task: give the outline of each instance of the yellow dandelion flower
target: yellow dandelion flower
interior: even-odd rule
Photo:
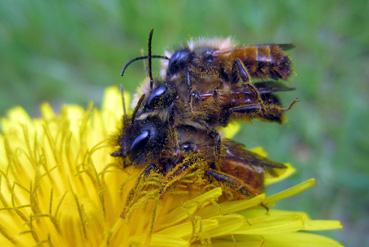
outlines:
[[[196,195],[191,195],[184,185],[161,196],[158,190],[144,190],[125,218],[120,216],[128,202],[129,193],[134,186],[140,170],[134,168],[122,169],[118,161],[109,155],[113,150],[109,140],[121,125],[122,107],[118,89],[110,88],[106,91],[104,103],[101,110],[91,107],[86,110],[74,105],[67,105],[62,108],[60,114],[56,114],[48,104],[41,105],[41,118],[32,118],[20,107],[12,109],[5,118],[1,119],[0,154],[0,246],[33,246],[37,245],[54,246],[196,246],[210,244],[214,246],[341,246],[336,241],[310,232],[342,228],[338,221],[324,220],[312,220],[305,213],[273,209],[273,205],[278,201],[297,194],[314,185],[314,180],[312,179],[273,195],[262,194],[249,199],[234,201],[220,201],[223,191],[221,187],[214,187]],[[266,184],[272,184],[288,176],[294,171],[290,165],[286,172],[276,179],[267,178]],[[150,182],[154,185],[161,181],[158,176],[153,175]],[[227,136],[233,133],[229,130]]]

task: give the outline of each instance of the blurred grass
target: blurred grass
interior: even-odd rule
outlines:
[[[336,236],[348,246],[369,246],[369,223],[368,219],[369,197],[369,114],[368,110],[369,100],[369,2],[364,0],[350,1],[188,1],[119,1],[115,0],[101,1],[18,1],[2,0],[0,6],[0,114],[5,114],[10,107],[20,104],[33,114],[38,115],[38,105],[44,101],[51,101],[56,108],[64,102],[84,104],[91,100],[99,104],[105,86],[123,84],[132,92],[144,76],[143,66],[131,66],[124,81],[119,76],[122,64],[140,53],[140,49],[145,49],[148,31],[155,27],[154,52],[160,54],[167,48],[174,48],[191,37],[206,36],[231,36],[243,43],[292,42],[297,46],[290,54],[294,61],[296,73],[290,82],[298,91],[282,96],[286,103],[296,95],[302,101],[288,113],[289,121],[285,126],[256,122],[245,126],[237,139],[250,147],[261,145],[269,152],[271,158],[282,161],[289,161],[297,166],[299,173],[288,182],[293,184],[307,177],[317,177],[318,183],[316,188],[280,207],[309,211],[315,218],[337,218],[343,221],[345,229]]]

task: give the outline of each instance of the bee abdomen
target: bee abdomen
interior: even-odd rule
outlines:
[[[269,65],[269,74],[272,79],[282,79],[286,80],[290,76],[292,71],[291,68],[291,62],[290,58],[286,55],[284,53],[281,48],[277,45],[271,45],[273,46],[269,46],[271,61],[268,65]]]
[[[239,58],[243,62],[247,69],[251,77],[263,79],[267,79],[269,78],[277,80],[282,79],[286,80],[291,74],[291,61],[287,55],[283,52],[282,48],[278,45],[262,45],[258,46],[253,46],[249,47],[239,48],[235,50],[235,58]]]

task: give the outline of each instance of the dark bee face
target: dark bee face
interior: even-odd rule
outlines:
[[[144,120],[137,120],[131,125],[124,129],[124,133],[122,133],[122,137],[120,138],[119,143],[121,150],[118,151],[120,155],[118,156],[127,157],[135,164],[138,165],[146,163],[158,156],[163,149],[167,141],[168,133],[168,129],[165,123],[163,123],[156,118],[148,118]]]

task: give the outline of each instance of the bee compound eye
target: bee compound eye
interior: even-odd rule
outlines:
[[[168,90],[168,88],[164,85],[160,85],[152,91],[148,98],[148,99],[147,103],[148,107],[154,107],[160,100],[165,94]]]
[[[190,50],[186,49],[182,49],[175,52],[171,57],[169,62],[168,71],[169,74],[172,75],[183,69],[186,64],[190,62],[191,58],[191,54]]]
[[[172,88],[171,88],[164,84],[157,86],[153,91],[152,91],[148,97],[147,103],[146,103],[145,107],[148,109],[163,108],[168,107],[172,104],[176,97],[176,91]]]
[[[150,131],[148,130],[143,130],[132,142],[132,144],[130,146],[130,152],[136,152],[145,147],[145,146],[148,142],[150,138]]]

